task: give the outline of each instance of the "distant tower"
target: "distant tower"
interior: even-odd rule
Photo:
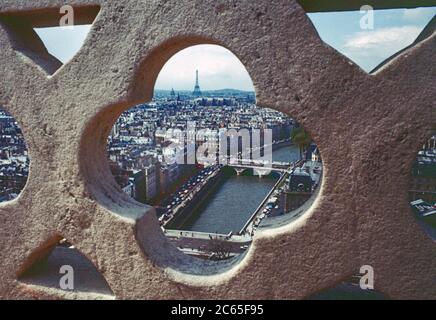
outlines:
[[[172,89],[170,95],[171,96],[171,100],[174,101],[175,99],[175,92],[173,88]]]
[[[112,132],[111,132],[113,137],[115,138],[119,136],[119,130],[117,122],[112,128]]]
[[[200,89],[199,82],[198,70],[196,70],[196,82],[193,93],[192,92],[193,96],[199,97],[202,96],[202,93]]]

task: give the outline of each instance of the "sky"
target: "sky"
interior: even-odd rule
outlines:
[[[360,20],[363,15],[358,11],[339,13],[320,13],[308,14],[314,24],[321,38],[330,45],[343,54],[352,60],[368,73],[372,70],[380,63],[397,52],[411,44],[436,13],[436,7],[429,8],[378,10],[374,11],[374,30],[362,30],[360,27]]]
[[[436,13],[436,7],[429,8],[380,10],[374,11],[374,29],[361,29],[360,22],[364,14],[358,11],[348,12],[314,13],[308,15],[323,40],[331,46],[349,58],[366,71],[369,72],[384,60],[413,42],[425,26]],[[202,90],[208,90],[230,88],[253,91],[253,84],[245,68],[238,58],[225,48],[213,45],[198,45],[180,51],[166,63],[158,77],[155,88],[159,89],[192,90],[195,83],[195,70],[199,69],[200,85]],[[36,29],[36,31],[45,44],[49,52],[64,63],[68,62],[80,48],[89,32],[90,26],[63,27]]]

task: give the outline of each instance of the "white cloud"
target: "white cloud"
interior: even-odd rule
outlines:
[[[401,49],[413,42],[422,30],[416,26],[403,26],[401,27],[396,27],[382,28],[377,30],[362,32],[358,32],[347,40],[344,47],[353,50],[368,50],[381,49],[382,52],[389,51],[393,49]]]
[[[413,25],[408,26],[379,28],[375,30],[355,33],[351,36],[347,37],[345,43],[340,51],[363,68],[365,70],[369,72],[383,61],[409,45],[414,41],[421,31],[421,28]]]

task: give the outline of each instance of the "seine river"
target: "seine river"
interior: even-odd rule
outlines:
[[[189,225],[183,227],[183,229],[187,230],[226,234],[232,231],[237,232],[241,229],[252,214],[274,185],[279,177],[271,176],[259,178],[258,176],[243,175],[239,176],[235,175],[228,178],[212,197],[198,215],[198,218]],[[273,161],[278,161],[287,162],[299,160],[299,152],[297,147],[293,146],[287,146],[273,151]]]

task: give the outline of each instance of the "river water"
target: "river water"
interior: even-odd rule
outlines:
[[[240,176],[235,175],[228,178],[218,190],[210,199],[207,204],[198,215],[196,220],[182,229],[186,230],[226,234],[232,231],[235,233],[241,229],[277,181],[278,177],[274,176],[263,177],[242,175]],[[295,161],[299,159],[299,151],[297,147],[293,146],[287,146],[273,151],[273,161],[286,162]]]

